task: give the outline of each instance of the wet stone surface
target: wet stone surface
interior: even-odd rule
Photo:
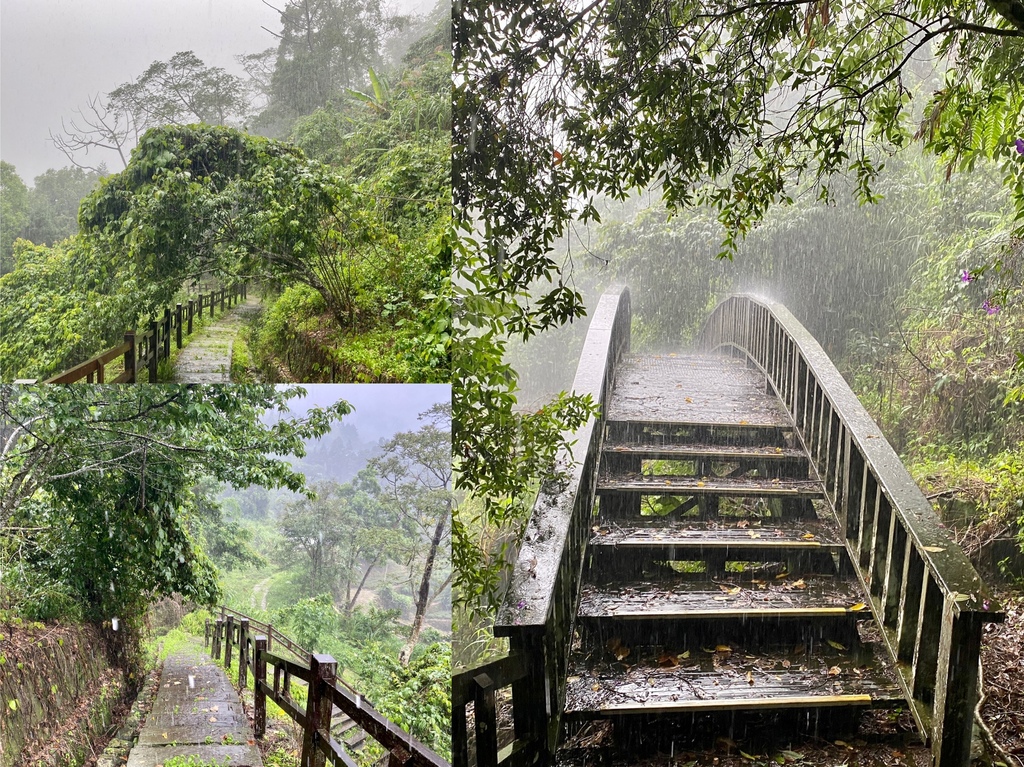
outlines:
[[[620,364],[607,413],[609,421],[636,421],[719,425],[790,426],[790,420],[775,397],[766,393],[765,378],[760,372],[746,368],[741,362],[725,357],[706,355],[669,355],[629,356]]]
[[[262,761],[251,729],[234,688],[225,673],[210,660],[198,643],[170,655],[165,662],[158,693],[151,712],[139,736],[139,744],[132,750],[127,767],[155,767],[176,756],[196,756],[207,762],[229,764],[233,767],[262,767]]]
[[[174,381],[184,383],[230,383],[230,372],[233,342],[244,327],[246,319],[259,310],[259,299],[254,296],[249,296],[246,301],[224,313],[216,315],[213,324],[199,330],[196,336],[180,352],[175,362]]]

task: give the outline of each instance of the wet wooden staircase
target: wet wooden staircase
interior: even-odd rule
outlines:
[[[622,360],[606,410],[604,442],[598,464],[597,511],[587,552],[563,712],[569,734],[581,720],[613,718],[615,745],[637,754],[638,747],[671,749],[672,739],[694,730],[734,738],[744,737],[744,727],[776,724],[775,711],[789,724],[799,720],[803,729],[848,728],[857,712],[867,708],[907,705],[872,621],[867,597],[853,573],[836,519],[780,401],[766,386],[765,375],[732,358],[697,354],[636,356]]]
[[[935,767],[964,767],[969,760],[982,626],[1003,616],[965,556],[948,535],[900,460],[819,345],[783,306],[756,297],[730,296],[713,311],[691,354],[629,355],[630,313],[627,289],[603,295],[592,319],[572,390],[591,395],[603,411],[571,435],[572,452],[559,454],[556,474],[539,491],[494,633],[509,638],[510,655],[452,675],[454,765],[549,765],[567,757],[578,729],[600,721],[624,754],[639,752],[642,745],[669,753],[675,740],[701,733],[732,738],[745,726],[775,727],[778,731],[855,726],[860,711],[902,705],[931,745]],[[510,687],[514,733],[512,742],[499,747],[497,712]]]

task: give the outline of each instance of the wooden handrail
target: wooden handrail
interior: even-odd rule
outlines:
[[[920,729],[930,735],[935,767],[958,767],[968,762],[977,691],[978,663],[983,622],[1000,622],[1004,616],[960,547],[948,536],[937,515],[897,455],[820,345],[783,305],[752,296],[736,294],[717,306],[698,337],[701,348],[738,354],[760,369],[784,404],[841,524],[848,554],[882,632],[888,653],[900,672],[899,679]]]
[[[538,754],[542,762],[552,763],[559,732],[569,654],[586,543],[589,536],[597,476],[596,469],[603,437],[603,422],[600,415],[590,419],[574,433],[564,435],[574,451],[561,450],[555,460],[559,476],[543,484],[535,502],[507,593],[494,625],[494,635],[508,637],[512,653],[522,659],[525,673],[512,682],[515,735],[511,761],[526,764],[527,754]],[[578,395],[591,395],[595,403],[603,407],[610,392],[618,360],[629,349],[630,323],[629,290],[620,288],[602,295],[591,322],[571,391]]]
[[[187,304],[178,303],[172,308],[166,306],[159,320],[152,320],[145,331],[131,330],[126,332],[123,343],[104,351],[77,365],[43,380],[43,383],[66,384],[81,382],[92,383],[105,383],[105,366],[123,354],[125,362],[125,371],[110,383],[138,383],[137,370],[148,369],[150,382],[156,382],[158,362],[170,356],[172,335],[177,349],[183,348],[183,337],[193,334],[193,317],[202,318],[204,308],[208,309],[211,319],[214,315],[214,307],[219,303],[221,311],[247,297],[247,285],[243,283],[213,291],[208,295],[200,294],[197,299],[190,299]],[[37,379],[20,379],[18,383],[35,383]]]
[[[525,677],[527,673],[527,665],[519,655],[511,654],[476,667],[454,673],[452,679],[453,739],[456,749],[454,755],[454,767],[467,767],[472,763],[480,765],[500,765],[514,758],[518,761],[525,757],[524,744],[515,744],[505,753],[498,753],[496,695],[499,690],[507,688]],[[469,750],[467,707],[471,704],[474,708],[475,742],[475,760]]]
[[[331,713],[336,706],[389,752],[389,766],[406,765],[410,767],[451,767],[445,760],[379,713],[369,702],[337,676],[337,663],[331,656],[301,651],[301,660],[294,660],[270,651],[268,636],[252,632],[253,625],[270,626],[237,611],[221,606],[221,616],[205,624],[204,641],[211,644],[211,655],[230,667],[233,646],[239,649],[238,686],[248,687],[248,671],[253,670],[254,710],[254,728],[257,738],[265,734],[267,698],[271,700],[303,729],[303,742],[300,764],[322,767],[327,759],[333,764],[351,767],[352,759],[330,735]],[[304,711],[291,696],[291,685],[294,678],[307,684],[307,701]],[[299,647],[274,629],[279,644]],[[267,672],[272,670],[272,682],[267,682]]]

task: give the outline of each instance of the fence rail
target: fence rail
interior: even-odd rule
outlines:
[[[704,349],[730,352],[745,358],[762,370],[789,412],[797,432],[839,518],[849,556],[883,634],[887,651],[900,672],[899,679],[921,731],[931,735],[935,767],[957,767],[968,764],[977,688],[982,623],[1002,621],[1003,615],[961,549],[945,533],[938,517],[895,452],[819,344],[783,305],[746,295],[728,297],[713,311],[698,340]]]
[[[508,765],[551,764],[558,738],[565,691],[566,672],[575,619],[575,611],[596,488],[597,462],[603,438],[603,422],[600,417],[592,418],[574,433],[562,435],[573,445],[573,453],[562,450],[555,460],[561,476],[543,485],[537,497],[507,594],[494,626],[494,635],[508,637],[513,659],[483,671],[477,668],[453,681],[453,735],[468,730],[468,706],[473,703],[478,764],[497,764],[494,691],[512,686],[514,741],[500,756]],[[630,306],[628,289],[620,288],[601,297],[590,325],[572,388],[575,395],[591,395],[595,403],[603,406],[611,387],[618,360],[629,348]],[[455,762],[461,766],[469,763],[468,739],[455,737]]]
[[[222,313],[247,297],[247,285],[243,283],[220,289],[165,309],[161,318],[152,320],[144,331],[132,330],[125,333],[123,343],[104,351],[69,369],[45,379],[43,383],[65,384],[81,382],[92,383],[138,383],[139,370],[148,370],[148,382],[156,383],[159,362],[170,357],[172,337],[178,350],[183,347],[183,337],[192,334],[195,318],[202,319],[205,310],[213,319],[217,306]],[[105,367],[119,357],[124,357],[124,371],[111,381],[106,381]],[[36,383],[36,379],[22,379],[16,383]]]
[[[330,734],[331,716],[335,706],[388,751],[388,767],[451,767],[442,758],[377,712],[372,705],[337,676],[337,663],[330,655],[307,653],[270,626],[231,609],[222,606],[221,617],[206,622],[205,641],[211,648],[211,655],[230,667],[234,648],[238,649],[238,688],[249,687],[249,671],[252,670],[254,697],[254,729],[256,737],[262,738],[266,730],[266,702],[269,698],[303,729],[303,741],[300,760],[301,767],[322,767],[327,760],[333,765],[354,766],[354,761]],[[307,684],[307,700],[304,708],[292,696],[292,685],[296,679]],[[287,646],[301,658],[294,660],[271,651],[271,640]],[[266,630],[266,634],[254,633],[256,627]],[[272,680],[267,682],[268,672],[272,672]]]

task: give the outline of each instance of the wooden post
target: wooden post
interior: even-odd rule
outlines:
[[[980,613],[968,612],[957,613],[952,599],[946,599],[942,608],[942,620],[934,706],[933,760],[934,767],[949,767],[969,764],[977,694],[979,662],[981,647],[982,621]]]
[[[198,316],[201,320],[203,316],[203,296],[204,295],[200,294],[197,299],[198,311]]]
[[[247,299],[247,283],[243,282],[241,288],[241,296],[243,300]]]
[[[204,628],[204,648],[209,646],[210,632],[210,620],[206,618]]]
[[[220,650],[221,639],[223,623],[222,619],[218,617],[215,621],[214,628],[213,639],[211,649],[211,657],[215,659],[219,660],[221,655]]]
[[[182,349],[182,328],[183,308],[183,304],[179,302],[176,305],[175,315],[176,337],[176,345],[178,349]]]
[[[244,689],[247,685],[248,645],[249,618],[241,618],[239,626],[239,676],[238,685],[239,689]]]
[[[496,724],[495,690],[493,681],[485,672],[474,677],[474,706],[476,733],[477,764],[498,764],[498,750]]]
[[[215,318],[214,317],[214,306],[216,298],[216,291],[211,291],[210,298],[210,302],[209,306],[211,319]]]
[[[266,726],[266,697],[261,685],[266,681],[266,662],[265,653],[267,652],[268,638],[264,636],[256,636],[254,650],[254,725],[255,737],[260,738],[264,737]]]
[[[221,288],[220,293],[220,307],[223,314],[225,307],[225,292],[224,288]]]
[[[325,767],[325,754],[317,747],[320,740],[319,730],[323,730],[329,736],[332,707],[331,700],[326,694],[326,686],[334,683],[337,664],[330,655],[312,654],[310,658],[310,679],[308,690],[306,713],[307,725],[303,735],[303,743],[299,767]]]
[[[193,319],[195,307],[195,299],[189,299],[187,313],[187,335],[191,335],[193,331]]]
[[[136,355],[137,351],[136,346],[135,330],[129,330],[124,335],[124,341],[128,344],[129,348],[124,355],[124,365],[125,371],[129,374],[128,379],[129,383],[136,383]]]
[[[171,312],[169,307],[164,310],[162,346],[163,350],[163,357],[166,359],[170,357],[171,329]]]
[[[226,623],[226,638],[224,658],[224,664],[226,668],[229,668],[231,664],[233,634],[234,626],[234,615],[228,615]]]
[[[147,346],[148,357],[149,383],[157,383],[158,377],[157,371],[160,327],[158,321],[154,320],[150,322],[151,337]]]

